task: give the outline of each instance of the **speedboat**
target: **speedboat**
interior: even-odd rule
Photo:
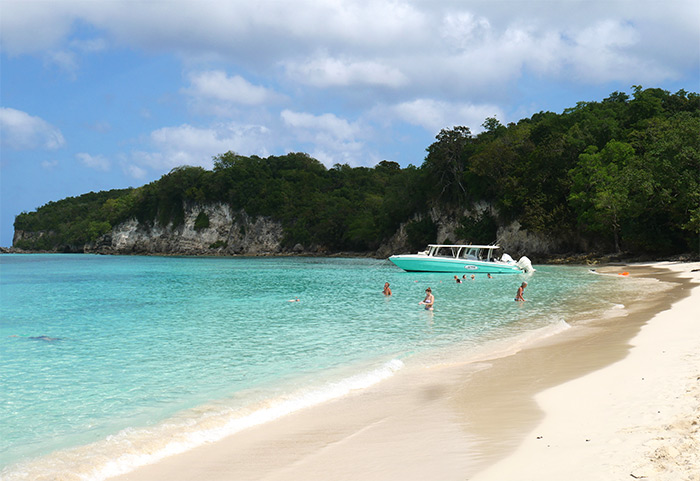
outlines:
[[[527,257],[523,256],[516,262],[507,254],[502,254],[500,258],[495,255],[500,246],[496,245],[454,245],[430,244],[426,250],[415,254],[393,255],[388,259],[402,269],[411,272],[434,272],[500,274],[514,274],[535,272],[531,262]]]

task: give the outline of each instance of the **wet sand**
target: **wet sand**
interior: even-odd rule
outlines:
[[[393,378],[366,390],[246,430],[228,438],[161,461],[113,479],[126,480],[402,480],[562,480],[630,479],[697,480],[700,476],[694,469],[700,464],[700,297],[698,264],[661,264],[625,267],[634,276],[650,276],[673,283],[673,288],[628,308],[627,316],[594,321],[568,330],[508,356],[481,362],[399,371]]]

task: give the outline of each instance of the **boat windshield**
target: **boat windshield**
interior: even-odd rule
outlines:
[[[482,249],[473,247],[468,249],[464,249],[462,252],[461,257],[468,260],[483,260]]]
[[[499,246],[486,246],[480,245],[476,246],[470,245],[429,245],[428,249],[423,253],[433,257],[442,257],[467,260],[490,261],[497,260],[499,251],[501,250]]]
[[[458,246],[432,246],[430,255],[436,257],[442,257],[455,258],[459,255],[460,247]]]

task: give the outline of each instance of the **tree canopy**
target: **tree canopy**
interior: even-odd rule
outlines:
[[[374,251],[404,223],[409,240],[416,248],[435,240],[437,227],[426,214],[431,207],[463,213],[457,234],[477,243],[494,241],[497,227],[517,220],[524,228],[563,240],[569,250],[579,250],[584,244],[600,250],[663,254],[696,251],[700,234],[700,95],[682,90],[674,94],[659,89],[634,86],[632,96],[617,91],[599,102],[581,102],[559,114],[546,111],[504,126],[495,118],[485,119],[482,132],[475,136],[466,125],[440,130],[420,166],[400,167],[397,163],[384,160],[372,168],[337,164],[329,168],[303,152],[263,158],[227,152],[214,157],[214,169],[183,166],[140,188],[87,194],[51,203],[16,217],[15,229],[43,234],[18,246],[30,249],[62,249],[94,241],[120,223],[133,217],[144,224],[181,225],[187,203],[225,203],[252,216],[267,216],[282,222],[287,247],[297,244],[322,246],[331,251]],[[477,202],[494,206],[487,214],[470,214]],[[198,217],[197,230],[208,227],[208,219]]]

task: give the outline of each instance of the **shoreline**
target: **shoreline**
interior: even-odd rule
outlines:
[[[220,258],[297,257],[320,258],[363,258],[379,260],[388,260],[387,256],[377,255],[376,251],[364,252],[328,252],[308,251],[300,252],[288,251],[233,254],[203,253],[132,252],[103,252],[81,251],[70,252],[56,251],[28,250],[12,247],[0,247],[0,255],[20,254],[24,255],[39,254],[56,254],[114,256],[173,257],[212,258]],[[592,268],[604,268],[614,266],[618,267],[639,264],[656,264],[668,262],[675,263],[687,263],[700,262],[700,253],[687,253],[661,257],[639,256],[627,256],[620,254],[581,253],[569,253],[565,254],[553,254],[533,255],[529,256],[533,264],[552,265],[585,265]]]
[[[111,479],[120,480],[259,479],[469,479],[485,481],[503,479],[572,479],[569,459],[576,453],[584,456],[594,446],[602,456],[610,449],[606,444],[600,452],[602,434],[587,436],[584,446],[562,455],[558,453],[556,462],[564,465],[549,478],[541,472],[532,472],[533,467],[552,466],[554,451],[542,447],[545,436],[532,434],[547,425],[558,405],[574,409],[563,417],[577,418],[579,393],[565,395],[554,407],[542,404],[541,397],[583,379],[603,373],[620,364],[630,364],[633,339],[648,325],[655,325],[657,318],[678,311],[674,303],[689,302],[699,306],[697,284],[676,274],[692,264],[630,266],[633,275],[651,276],[673,282],[675,287],[666,295],[633,307],[627,316],[584,324],[505,357],[477,363],[461,364],[398,372],[394,377],[376,386],[244,431],[223,440],[194,449]],[[591,472],[589,463],[589,475],[579,479],[601,479],[608,471]],[[532,462],[534,449],[544,457],[541,463]],[[674,331],[669,334],[692,338],[692,333]],[[637,403],[623,395],[619,403]],[[600,387],[594,384],[590,391],[597,394]],[[625,451],[626,443],[619,443],[620,450]],[[631,369],[640,364],[632,359]],[[547,439],[555,436],[547,430]]]
[[[602,368],[537,392],[532,399],[544,414],[538,423],[524,433],[523,441],[506,456],[502,457],[470,479],[476,481],[500,480],[517,472],[520,480],[554,481],[561,479],[588,481],[594,479],[651,479],[659,481],[700,480],[700,401],[700,322],[697,315],[700,310],[700,264],[657,264],[646,267],[667,269],[670,273],[659,273],[656,277],[676,276],[677,285],[664,300],[666,305],[634,329],[634,335],[625,342],[625,353],[622,358]],[[602,333],[611,334],[609,328]]]

